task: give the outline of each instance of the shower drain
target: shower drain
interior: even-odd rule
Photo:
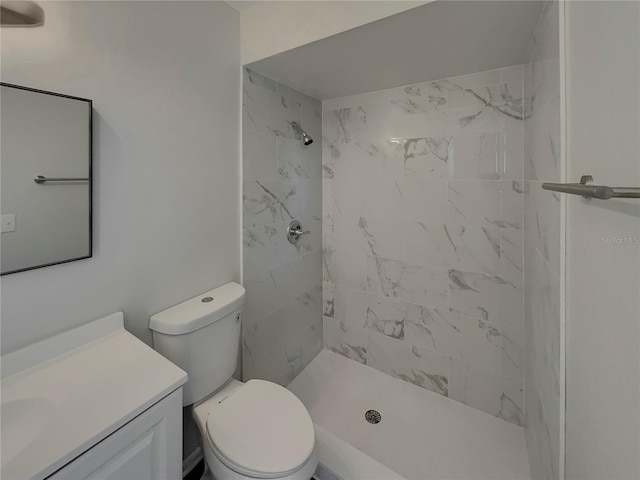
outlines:
[[[378,411],[374,410],[369,410],[365,412],[365,418],[368,422],[372,424],[376,424],[380,422],[381,420],[381,415]]]

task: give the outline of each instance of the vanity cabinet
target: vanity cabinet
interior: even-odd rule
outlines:
[[[182,478],[181,464],[182,440],[182,393],[180,388],[167,396],[78,457],[48,478],[54,480],[114,479],[123,480],[160,480],[168,479],[177,480]]]
[[[187,379],[186,373],[124,329],[123,312],[117,312],[56,336],[2,356],[2,420],[0,424],[0,478],[8,480],[78,480],[89,479],[148,480],[179,480],[182,472],[182,387]]]

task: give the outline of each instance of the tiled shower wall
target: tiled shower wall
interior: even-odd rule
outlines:
[[[561,363],[561,324],[562,320],[561,299],[561,266],[563,262],[562,242],[561,194],[541,189],[542,182],[562,182],[561,111],[559,50],[559,2],[553,1],[545,4],[534,34],[530,54],[530,62],[525,71],[525,96],[528,100],[525,124],[525,329],[525,380],[526,404],[525,427],[532,479],[553,479],[564,478],[562,468],[563,408],[564,373]]]
[[[329,349],[370,366],[519,425],[523,423],[523,120],[523,66],[509,68],[331,100],[323,102],[324,342]]]
[[[247,292],[243,322],[243,379],[262,378],[286,385],[307,365],[322,348],[322,265],[321,260],[322,223],[321,124],[321,102],[271,80],[245,68],[243,87],[243,282]],[[304,229],[312,232],[302,237],[297,245],[290,244],[286,237],[286,229],[292,219],[300,220]],[[297,122],[317,141],[305,147],[291,127],[293,121]]]

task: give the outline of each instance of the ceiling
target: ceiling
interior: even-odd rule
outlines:
[[[256,4],[260,3],[260,1],[258,0],[227,0],[226,3],[233,8],[239,12],[248,8]]]
[[[526,63],[528,46],[542,6],[539,1],[453,1],[439,0],[270,57],[247,65],[251,69],[316,98],[323,100],[394,87]]]

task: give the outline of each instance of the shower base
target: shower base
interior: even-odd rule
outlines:
[[[346,480],[367,479],[530,479],[523,429],[487,414],[378,371],[324,349],[291,383],[288,388],[301,399],[309,411],[315,425],[321,466],[316,475],[322,480],[341,478]],[[370,423],[364,416],[370,409],[379,412],[379,423]],[[368,413],[367,418],[378,420],[378,415]]]

